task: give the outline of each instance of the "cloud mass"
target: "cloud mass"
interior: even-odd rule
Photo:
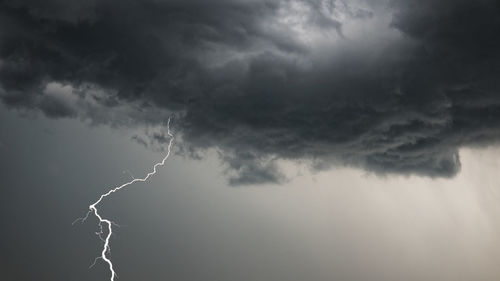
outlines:
[[[497,1],[431,0],[364,1],[302,0],[260,1],[221,0],[217,1],[185,0],[66,1],[52,0],[40,4],[36,1],[0,1],[0,100],[11,108],[37,110],[52,118],[71,117],[114,126],[158,125],[174,112],[186,148],[193,151],[216,147],[231,171],[230,183],[235,185],[284,181],[283,176],[276,165],[275,159],[309,160],[316,169],[326,169],[333,165],[349,165],[382,174],[391,173],[415,174],[434,177],[452,177],[460,170],[459,147],[496,144],[500,136],[500,6]]]

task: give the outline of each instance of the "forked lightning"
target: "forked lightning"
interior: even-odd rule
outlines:
[[[171,147],[173,143],[174,137],[170,130],[170,117],[167,122],[167,133],[169,137],[169,141],[166,154],[162,161],[158,163],[154,164],[152,171],[147,174],[144,178],[134,178],[130,181],[116,187],[101,195],[98,200],[93,203],[89,206],[89,210],[85,216],[74,221],[73,224],[79,221],[84,222],[90,216],[88,215],[94,214],[99,221],[99,231],[96,233],[103,242],[104,243],[101,255],[97,257],[94,261],[91,266],[93,266],[98,259],[102,259],[108,264],[111,275],[110,281],[114,281],[116,274],[113,264],[109,257],[107,255],[110,251],[110,238],[113,233],[112,230],[113,230],[112,226],[116,224],[112,221],[108,219],[102,217],[99,213],[97,207],[101,202],[104,198],[119,190],[128,186],[136,182],[145,182],[153,175],[157,173],[157,167],[163,166],[170,155],[171,151]],[[103,225],[108,228],[105,238],[103,238],[104,233],[103,229]]]

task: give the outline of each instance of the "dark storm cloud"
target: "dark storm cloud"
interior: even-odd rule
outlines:
[[[42,5],[35,1],[3,1],[0,7],[0,96],[5,104],[18,108],[40,109],[50,117],[77,117],[114,125],[157,124],[172,112],[178,113],[177,127],[181,132],[188,152],[202,148],[218,148],[229,168],[238,173],[229,181],[233,184],[280,182],[283,178],[273,159],[308,159],[320,170],[338,164],[355,166],[379,173],[400,173],[433,176],[454,176],[459,170],[458,148],[462,146],[492,144],[500,138],[500,81],[500,7],[497,1],[354,1],[350,3],[338,1],[129,1],[49,1]]]
[[[234,185],[262,184],[271,182],[280,183],[285,181],[285,177],[279,170],[274,160],[275,159],[269,159],[258,154],[246,152],[244,153],[238,151],[230,153],[224,153],[219,156],[228,164],[228,168],[227,172],[229,177],[229,184]]]

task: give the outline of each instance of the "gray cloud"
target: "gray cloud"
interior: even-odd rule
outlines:
[[[431,176],[454,176],[460,169],[458,147],[497,143],[500,133],[500,86],[497,78],[500,72],[500,7],[496,1],[353,1],[348,3],[340,1],[137,1],[129,0],[118,3],[107,1],[81,3],[77,1],[50,1],[44,6],[30,1],[2,1],[0,5],[0,97],[7,106],[40,110],[50,117],[75,117],[118,126],[157,125],[172,113],[178,114],[177,125],[189,154],[203,148],[218,148],[230,168],[238,173],[229,180],[234,184],[281,182],[283,178],[276,165],[263,159],[307,159],[318,169],[325,169],[333,165],[350,165],[381,173],[404,173]]]
[[[220,156],[227,164],[229,169],[226,171],[229,176],[229,184],[234,186],[241,185],[275,183],[281,183],[286,180],[284,175],[279,170],[275,162],[275,159],[270,159],[261,155],[247,152],[239,152],[239,151],[227,153],[225,150]]]

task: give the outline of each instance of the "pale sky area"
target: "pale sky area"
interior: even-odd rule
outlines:
[[[232,187],[227,185],[220,160],[210,152],[204,160],[193,160],[175,154],[149,183],[136,185],[117,194],[103,205],[103,212],[121,225],[112,240],[112,256],[115,261],[120,280],[163,280],[173,278],[180,280],[469,280],[497,280],[500,276],[498,261],[500,257],[500,187],[496,178],[500,163],[500,150],[496,148],[461,149],[462,171],[451,180],[414,176],[390,176],[382,177],[353,168],[339,168],[323,172],[311,173],[306,167],[284,163],[291,180],[287,184]],[[1,108],[1,166],[3,178],[1,217],[4,222],[1,241],[3,276],[8,280],[102,280],[107,273],[103,263],[88,269],[99,248],[95,220],[71,227],[71,222],[85,212],[89,202],[111,187],[129,179],[124,169],[139,177],[163,155],[138,145],[129,139],[134,132],[123,130],[110,130],[103,126],[91,127],[75,120],[52,121],[38,116],[19,117],[17,113]]]

